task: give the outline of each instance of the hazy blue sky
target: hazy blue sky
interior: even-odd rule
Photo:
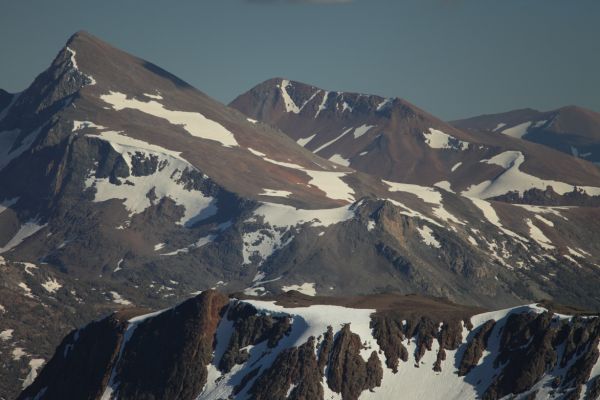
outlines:
[[[600,112],[600,0],[328,0],[224,0],[168,1],[0,0],[0,87],[10,91],[22,90],[46,67],[70,35],[80,29],[87,30],[114,45],[157,64],[221,101],[229,103],[237,94],[270,77],[281,76],[314,84],[328,89],[352,91],[402,97],[443,118],[448,119],[525,107],[548,109],[574,103]]]

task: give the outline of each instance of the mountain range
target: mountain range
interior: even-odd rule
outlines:
[[[597,115],[583,110],[512,113],[447,123],[401,99],[328,91],[278,77],[262,83],[225,106],[156,65],[123,52],[85,32],[77,32],[26,90],[13,95],[0,90],[0,353],[0,397],[42,398],[161,398],[217,398],[230,396],[268,398],[258,387],[270,379],[280,398],[321,398],[328,389],[349,399],[395,390],[391,352],[417,352],[416,365],[442,332],[432,328],[446,322],[455,337],[441,340],[440,347],[457,352],[471,347],[478,328],[493,318],[513,324],[515,339],[497,330],[503,344],[490,351],[490,359],[509,360],[534,336],[539,336],[529,348],[540,360],[562,354],[562,366],[548,362],[516,387],[496,365],[484,384],[461,380],[458,395],[467,389],[492,398],[541,389],[540,382],[561,375],[555,394],[592,392],[598,332],[594,321],[554,315],[552,309],[531,305],[542,300],[591,311],[600,310],[600,169],[593,164]],[[398,319],[381,322],[402,331],[409,343],[385,350],[384,334],[374,329],[378,313],[408,308],[409,295],[418,295],[418,318],[430,335],[425,343]],[[240,338],[225,368],[217,342],[229,339],[231,324],[247,327],[252,337]],[[345,310],[331,332],[315,310],[331,304]],[[303,303],[309,314],[294,314],[269,303],[287,297]],[[313,351],[329,331],[336,358],[316,359]],[[453,308],[461,318],[445,321],[435,310]],[[144,373],[136,365],[163,363],[171,367]],[[172,334],[178,337],[172,348],[156,353]],[[577,350],[577,360],[564,349],[566,336]],[[486,311],[509,307],[512,311],[479,317]],[[79,371],[87,371],[77,385],[67,385]],[[529,124],[521,136],[510,134],[525,121]],[[372,357],[360,346],[364,340],[371,342]],[[129,339],[141,335],[130,354]],[[193,376],[180,373],[194,364]],[[150,310],[171,309],[139,318]],[[570,374],[565,368],[573,363],[580,363]],[[359,339],[350,330],[360,324]],[[309,371],[310,363],[325,363]],[[325,316],[341,311],[327,308]]]

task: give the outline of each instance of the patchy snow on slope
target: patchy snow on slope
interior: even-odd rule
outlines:
[[[301,138],[297,140],[297,142],[300,146],[305,147],[308,143],[312,141],[316,135],[317,134],[314,134],[310,136],[305,138]]]
[[[483,214],[487,221],[494,225],[501,231],[507,235],[512,237],[523,242],[528,242],[527,239],[508,229],[503,226],[496,212],[491,203],[480,199],[474,198],[469,198],[473,203]]]
[[[0,340],[3,341],[7,341],[11,339],[12,339],[13,335],[14,329],[6,329],[0,332]]]
[[[330,209],[312,210],[297,209],[291,206],[272,203],[264,203],[254,211],[252,216],[245,221],[246,228],[242,236],[243,245],[242,253],[245,265],[250,264],[254,258],[258,258],[260,264],[276,251],[286,246],[294,237],[296,232],[305,224],[316,227],[325,227],[351,219],[354,215],[353,209],[349,206]]]
[[[22,384],[22,388],[24,389],[33,383],[38,374],[38,371],[44,363],[46,359],[36,358],[32,358],[29,362],[28,364],[30,369],[28,374],[24,380]]]
[[[350,127],[342,132],[342,133],[331,140],[318,147],[317,149],[313,150],[313,153],[318,153],[322,150],[328,147],[332,144],[336,142],[345,136],[355,128]]]
[[[451,188],[451,183],[448,181],[441,181],[434,183],[434,185],[432,186],[445,190],[449,192],[454,193],[452,189]]]
[[[117,304],[124,305],[131,305],[132,303],[131,301],[127,300],[121,296],[118,292],[114,291],[110,291],[109,294],[110,294],[112,298],[112,302]]]
[[[354,189],[342,179],[344,177],[349,174],[342,172],[320,171],[303,169],[310,177],[308,184],[316,187],[325,193],[328,198],[333,199],[344,200],[350,202],[355,201],[354,194],[355,194]]]
[[[118,132],[105,131],[97,135],[87,135],[109,142],[115,151],[121,154],[124,160],[131,170],[134,157],[156,158],[158,165],[154,173],[144,176],[129,176],[123,179],[127,182],[119,185],[112,184],[109,178],[95,178],[95,171],[91,171],[86,181],[86,188],[95,188],[94,202],[101,202],[113,199],[121,199],[130,216],[141,213],[155,203],[153,196],[157,201],[167,196],[177,204],[184,207],[184,215],[177,223],[181,225],[189,225],[216,214],[217,210],[215,199],[197,190],[191,190],[187,188],[183,177],[184,172],[197,171],[191,164],[179,157],[177,153],[124,136]]]
[[[283,190],[267,189],[263,189],[263,192],[262,192],[258,194],[262,196],[283,197],[288,197],[292,195],[293,193],[289,191]]]
[[[233,147],[238,146],[234,134],[217,122],[209,119],[197,112],[190,112],[170,110],[165,108],[163,104],[153,100],[145,102],[134,99],[128,99],[126,94],[123,93],[110,91],[109,94],[101,95],[100,99],[111,105],[114,110],[119,111],[125,109],[133,109],[160,118],[165,119],[174,125],[181,125],[190,135],[203,139],[215,141],[226,147]]]
[[[343,157],[339,154],[334,154],[328,159],[331,161],[337,164],[348,167],[350,164],[350,160]]]
[[[422,186],[413,184],[401,183],[382,180],[385,184],[389,186],[389,191],[397,191],[410,193],[418,197],[424,202],[435,206],[433,209],[433,214],[438,218],[445,222],[453,222],[464,226],[465,223],[446,210],[443,205],[442,198],[442,194],[437,190],[431,187]]]
[[[318,107],[314,117],[315,119],[319,116],[321,112],[327,109],[327,107],[326,105],[329,95],[330,92],[326,91],[324,91],[322,100]]]
[[[500,133],[516,138],[522,138],[527,132],[532,123],[530,120],[529,122],[525,122],[504,130]]]
[[[446,227],[433,219],[428,217],[417,211],[412,209],[406,205],[394,199],[386,198],[385,200],[389,201],[392,204],[400,209],[399,212],[401,214],[409,217],[418,218],[428,222],[436,226],[441,227]]]
[[[493,129],[492,130],[493,132],[497,131],[507,125],[505,124],[507,123],[498,123],[496,127]]]
[[[362,136],[367,133],[370,129],[376,126],[377,125],[370,125],[364,124],[354,129],[353,134],[354,138],[356,139]]]
[[[72,132],[77,132],[83,129],[91,128],[92,129],[102,130],[107,129],[106,127],[95,124],[93,122],[89,121],[84,121],[74,120],[73,123],[73,127]]]
[[[22,225],[14,236],[2,247],[0,247],[0,254],[7,252],[20,245],[22,242],[47,226],[47,224],[42,224],[40,225],[38,220],[30,220]]]
[[[217,235],[212,234],[199,238],[195,243],[194,243],[186,247],[167,253],[160,254],[163,256],[171,256],[175,255],[188,253],[192,249],[200,248],[209,243],[213,242]]]
[[[350,202],[354,201],[354,190],[346,182],[340,179],[349,174],[345,172],[336,172],[324,170],[319,171],[306,168],[294,163],[279,161],[269,158],[263,153],[248,147],[248,149],[251,153],[267,162],[284,167],[304,172],[309,176],[308,185],[314,186],[324,192],[326,196],[332,199],[345,200]]]
[[[16,204],[19,199],[19,197],[17,197],[10,199],[6,199],[1,202],[0,203],[0,214],[8,209],[15,204]]]
[[[290,84],[289,80],[282,80],[281,84],[279,86],[283,100],[284,100],[284,104],[286,112],[298,114],[300,111],[300,109],[291,98],[287,90],[287,89],[290,85]]]
[[[425,139],[425,143],[429,145],[429,147],[436,149],[468,150],[469,146],[469,143],[458,139],[439,130],[434,129],[430,127],[429,132],[422,132]]]
[[[385,109],[394,102],[394,98],[386,98],[377,105],[376,110],[377,111],[381,111]]]
[[[537,219],[544,223],[550,227],[554,227],[554,223],[546,218],[541,216],[542,215],[536,214],[535,217]]]
[[[461,193],[465,196],[481,198],[482,199],[491,198],[511,192],[517,192],[521,194],[525,191],[533,188],[544,190],[551,185],[555,192],[562,195],[577,189],[582,190],[589,195],[600,195],[600,187],[582,186],[577,186],[558,181],[550,180],[544,180],[524,172],[520,170],[520,166],[525,162],[525,156],[519,151],[506,151],[486,160],[480,161],[489,164],[498,165],[506,170],[493,180],[488,180],[471,186]]]
[[[32,293],[31,289],[26,283],[22,282],[20,282],[17,286],[23,290],[25,296],[33,299],[34,298],[35,298]]]
[[[540,228],[533,224],[532,219],[526,219],[526,223],[529,228],[529,236],[543,248],[547,250],[550,250],[555,248],[550,239],[546,237]]]
[[[513,205],[524,209],[532,213],[537,214],[549,214],[557,216],[565,220],[569,220],[565,216],[564,217],[560,211],[567,210],[573,207],[569,206],[543,206],[523,204],[515,204]]]
[[[89,85],[94,85],[96,84],[96,80],[91,75],[83,73],[79,68],[79,67],[76,60],[76,52],[72,49],[70,47],[66,47],[66,49],[70,54],[70,60],[72,68],[82,75],[87,78],[88,82],[86,83]]]
[[[453,172],[457,170],[462,164],[462,162],[460,162],[456,163],[451,169],[451,172]]]
[[[144,93],[143,95],[146,97],[157,100],[162,100],[163,98],[159,91],[156,91],[157,94]]]
[[[18,361],[19,360],[23,357],[28,355],[28,353],[26,353],[22,347],[15,347],[12,351],[12,358],[14,361]]]
[[[124,262],[124,260],[122,257],[117,263],[117,265],[115,269],[114,268],[113,273],[122,270],[122,266]]]
[[[55,278],[48,278],[45,282],[40,285],[47,291],[47,292],[51,294],[55,294],[62,286]]]
[[[422,239],[422,240],[425,244],[435,248],[441,248],[441,244],[439,242],[435,237],[432,230],[429,226],[425,225],[422,226],[424,227],[417,227],[417,231],[418,231]]]
[[[291,285],[283,286],[282,285],[281,290],[285,292],[292,290],[294,290],[306,295],[311,296],[316,296],[317,292],[316,293],[315,283],[307,283],[309,282],[298,285]]]

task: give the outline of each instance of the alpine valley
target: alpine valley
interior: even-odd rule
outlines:
[[[401,99],[331,91],[281,78],[269,79],[224,106],[156,65],[126,53],[83,31],[72,36],[49,66],[20,94],[0,93],[0,399],[390,399],[402,398],[453,399],[596,399],[600,394],[600,293],[600,115],[572,106],[549,112],[522,110],[447,123]]]

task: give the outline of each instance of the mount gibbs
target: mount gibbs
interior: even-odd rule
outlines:
[[[588,162],[555,152],[566,161],[561,172],[538,152],[549,151],[543,146],[508,137],[510,146],[489,134],[498,144],[476,144],[475,137],[422,114],[412,117],[406,134],[389,135],[412,145],[405,152],[411,154],[420,149],[438,168],[427,177],[385,175],[326,159],[308,142],[304,148],[277,128],[215,101],[159,67],[114,48],[87,33],[74,34],[49,67],[23,93],[0,93],[0,244],[2,280],[0,286],[0,392],[10,399],[31,382],[68,331],[120,308],[164,309],[209,288],[252,295],[270,295],[295,290],[310,295],[348,296],[386,292],[411,293],[443,297],[457,303],[496,309],[546,299],[587,309],[599,310],[600,219],[597,208],[512,204],[506,198],[522,198],[504,189],[551,182],[560,202],[573,205],[569,192],[584,190],[580,195],[591,202],[598,193],[597,168]],[[352,127],[333,111],[334,93],[323,99],[315,89],[305,101],[291,90],[299,84],[274,81],[273,113],[300,119],[312,106],[314,119],[340,125],[338,136],[350,128],[343,139],[369,140],[373,133],[364,127],[377,121],[359,120],[359,111],[404,127],[403,116],[418,112],[405,102],[357,95],[358,102],[368,100],[363,110],[358,103],[346,102],[346,115],[356,114]],[[106,328],[123,327],[130,314],[125,313]],[[401,148],[381,144],[381,148],[401,154]],[[370,389],[375,381],[372,375],[365,384]]]
[[[569,317],[535,305],[484,313],[478,309],[418,296],[376,295],[350,298],[310,297],[292,291],[285,296],[231,300],[215,291],[206,291],[174,308],[146,315],[136,315],[136,311],[119,312],[69,334],[33,384],[20,395],[18,399],[203,399],[247,398],[258,399],[394,399],[401,393],[405,398],[456,399],[544,398],[593,399],[600,394],[599,357],[600,322],[599,318]]]

